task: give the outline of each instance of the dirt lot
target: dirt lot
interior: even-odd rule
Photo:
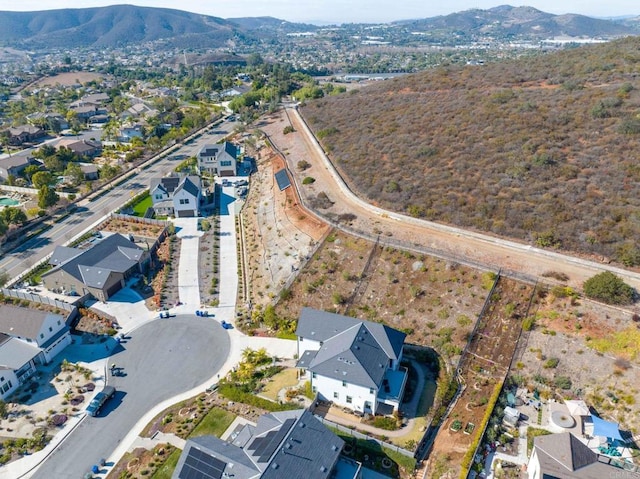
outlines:
[[[482,308],[487,292],[482,286],[482,275],[478,272],[465,267],[428,256],[419,256],[380,245],[339,232],[332,232],[291,286],[289,297],[278,302],[276,309],[278,315],[296,321],[303,306],[352,315],[365,319],[383,322],[408,333],[407,343],[434,346],[453,357],[462,349],[473,322]]]
[[[461,372],[460,377],[464,388],[453,408],[437,434],[430,456],[430,478],[454,478],[459,476],[462,459],[475,439],[481,434],[482,421],[487,409],[487,405],[496,388],[501,386],[505,378],[514,353],[521,328],[522,319],[526,316],[534,286],[508,279],[500,278],[485,312],[472,339],[467,353],[463,356],[460,366]],[[446,462],[441,461],[444,456],[448,458]],[[439,467],[434,466],[437,461]]]
[[[292,281],[299,269],[329,230],[326,224],[301,210],[294,187],[280,191],[274,179],[274,173],[284,167],[284,160],[262,142],[259,150],[249,151],[257,161],[257,172],[252,175],[250,188],[242,214],[245,269],[248,281],[249,300],[255,305],[264,305],[270,302],[288,282]],[[265,121],[261,126],[269,126]]]
[[[32,86],[40,88],[47,85],[52,86],[59,84],[63,86],[71,86],[79,83],[82,84],[92,81],[102,81],[107,75],[88,72],[70,72],[66,73],[61,73],[51,77],[47,77],[40,80]]]

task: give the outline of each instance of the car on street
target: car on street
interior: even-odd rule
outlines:
[[[89,404],[86,409],[87,414],[93,417],[97,415],[105,403],[114,395],[116,391],[115,387],[111,386],[105,386],[102,391],[99,392]]]

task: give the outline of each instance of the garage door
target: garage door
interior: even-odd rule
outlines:
[[[195,211],[193,210],[180,210],[182,211],[178,211],[178,217],[195,217]]]
[[[107,289],[106,294],[107,298],[111,297],[114,294],[121,289],[122,286],[121,286],[120,282],[118,282],[114,284]]]

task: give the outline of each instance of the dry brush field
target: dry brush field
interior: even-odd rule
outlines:
[[[361,89],[307,103],[301,111],[350,187],[369,202],[416,216],[527,241],[542,247],[553,247],[585,255],[615,260],[628,266],[640,265],[640,249],[635,245],[640,233],[640,171],[636,159],[640,151],[640,121],[636,116],[640,106],[640,81],[636,78],[640,63],[637,37],[615,42],[554,53],[524,60],[478,66],[441,68],[384,82]]]

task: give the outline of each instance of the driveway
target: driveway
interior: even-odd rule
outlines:
[[[172,221],[176,229],[176,236],[181,239],[180,252],[180,260],[178,268],[179,300],[182,304],[181,306],[176,308],[176,312],[192,313],[200,307],[199,277],[198,268],[199,240],[203,233],[198,230],[198,218],[177,218]]]
[[[100,458],[109,456],[143,416],[157,404],[200,385],[205,385],[224,364],[230,351],[230,338],[217,321],[192,315],[180,315],[174,318],[154,321],[137,328],[128,340],[115,350],[109,361],[124,369],[124,375],[119,377],[107,377],[109,384],[117,387],[117,392],[98,417],[86,417],[79,425],[48,458],[32,477],[46,479],[64,479],[82,477]]]
[[[104,303],[99,301],[86,301],[90,308],[106,313],[117,318],[119,324],[125,333],[141,326],[157,317],[157,313],[148,310],[142,297],[135,291],[130,288],[123,288],[111,297],[108,302]]]

